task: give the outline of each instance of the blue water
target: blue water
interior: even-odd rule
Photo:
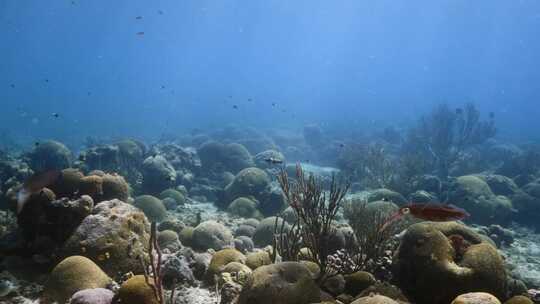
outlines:
[[[540,2],[535,0],[511,1],[475,1],[455,0],[433,1],[284,1],[266,0],[232,1],[50,0],[1,0],[0,5],[0,133],[22,143],[44,138],[54,138],[73,144],[81,143],[86,136],[132,137],[154,139],[165,133],[180,134],[194,128],[215,128],[230,124],[263,128],[299,128],[309,122],[348,130],[390,125],[409,125],[439,102],[446,102],[455,107],[473,101],[483,113],[494,112],[502,138],[519,141],[539,139],[536,131],[540,126]]]

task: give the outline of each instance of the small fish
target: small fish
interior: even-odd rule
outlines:
[[[272,104],[272,107],[275,107],[276,105],[276,103],[274,101]]]
[[[92,93],[91,92],[87,92],[87,96],[91,96]]]
[[[18,215],[21,212],[31,195],[38,193],[44,188],[54,183],[61,175],[61,171],[57,170],[50,170],[41,173],[35,174],[26,180],[17,195],[17,206],[16,211]]]
[[[489,114],[489,118],[492,119],[496,118],[495,117],[495,113],[494,112],[490,112]]]
[[[135,33],[139,36],[142,36],[146,33],[144,32],[140,31],[142,32],[139,32]]]
[[[463,109],[461,108],[456,108],[455,113],[458,115],[462,115],[463,113]]]
[[[134,19],[139,20],[143,19],[143,17],[142,16],[138,16]]]
[[[34,144],[35,147],[38,147],[40,144],[40,142],[36,141]]]
[[[406,215],[410,215],[416,218],[424,220],[440,222],[461,220],[470,216],[464,209],[451,205],[416,203],[412,203],[403,207],[402,207],[394,214],[387,219],[380,230],[382,231],[392,223],[400,219]]]
[[[13,84],[10,85],[11,88],[15,88],[15,85]]]
[[[283,162],[283,160],[274,158],[272,157],[268,157],[270,158],[265,158],[264,161],[271,164],[282,164]]]
[[[161,89],[165,89],[165,86],[163,85],[161,85]]]
[[[59,118],[60,117],[59,113],[53,112],[55,113],[50,114],[55,118]]]
[[[253,100],[250,98],[248,98],[248,101],[251,102]]]
[[[233,105],[233,107],[232,105],[233,109],[237,110],[238,109],[238,105]]]
[[[50,81],[47,79],[43,80],[47,83]]]
[[[157,11],[159,15],[163,15],[165,13],[161,10],[159,10]]]
[[[344,148],[345,146],[345,144],[344,143],[340,143],[339,146],[340,148]]]

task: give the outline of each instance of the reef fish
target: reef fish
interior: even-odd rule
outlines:
[[[17,195],[17,215],[21,212],[32,194],[38,193],[44,188],[52,184],[60,177],[61,173],[59,170],[50,170],[44,172],[35,174],[26,180]]]
[[[263,159],[268,163],[273,164],[282,164],[283,162],[283,160],[271,157],[267,158]]]
[[[380,230],[383,230],[391,224],[406,215],[410,215],[416,218],[431,221],[435,221],[439,222],[446,221],[452,221],[461,220],[470,216],[464,209],[451,205],[436,204],[412,203],[403,207],[402,207],[394,214],[387,219]]]

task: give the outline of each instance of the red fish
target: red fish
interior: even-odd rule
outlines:
[[[394,214],[388,218],[381,228],[383,230],[392,223],[400,219],[407,214],[412,215],[413,217],[425,220],[441,222],[446,221],[452,221],[461,220],[470,216],[464,209],[451,205],[434,204],[412,203],[403,207],[402,207]]]
[[[45,187],[49,186],[55,182],[61,175],[61,171],[57,170],[52,170],[41,173],[35,174],[26,180],[17,195],[17,215],[21,212],[24,206],[27,202],[31,195],[39,192]]]

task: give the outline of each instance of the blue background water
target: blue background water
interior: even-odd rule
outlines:
[[[261,127],[300,127],[306,123],[338,125],[347,129],[368,128],[372,125],[409,124],[437,103],[446,102],[457,106],[472,100],[485,112],[494,111],[502,137],[524,140],[538,138],[540,108],[540,2],[535,0],[513,1],[472,1],[466,0],[422,1],[379,0],[375,1],[273,1],[267,0],[223,1],[61,0],[40,1],[2,0],[0,4],[0,129],[23,141],[39,138],[55,138],[70,142],[82,141],[87,135],[155,138],[164,133],[177,133],[194,128],[218,127],[231,123]],[[60,113],[59,119],[52,117],[53,112]]]

